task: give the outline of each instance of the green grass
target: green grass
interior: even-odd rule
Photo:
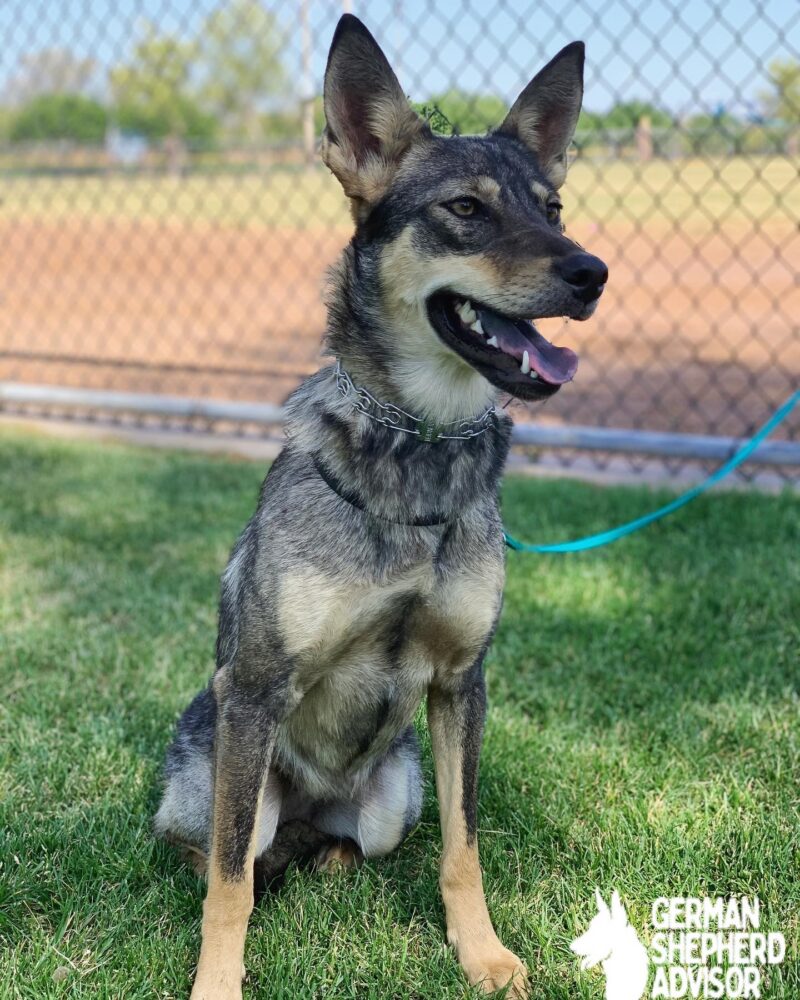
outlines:
[[[345,199],[334,177],[322,169],[310,171],[274,168],[260,175],[230,176],[193,176],[183,179],[146,176],[74,177],[23,176],[4,178],[0,220],[26,220],[145,219],[175,223],[197,223],[244,227],[351,228],[352,224]],[[572,167],[563,194],[568,222],[575,225],[587,222],[629,226],[638,222],[666,229],[680,222],[680,229],[706,232],[722,224],[750,232],[755,219],[762,225],[795,226],[799,215],[789,205],[798,184],[798,162],[782,157],[732,157],[691,160],[605,163],[580,160]]]
[[[657,896],[759,894],[767,927],[785,932],[789,953],[763,995],[788,1000],[800,995],[798,842],[800,782],[800,497],[735,494],[708,495],[674,518],[605,551],[574,556],[510,556],[504,616],[488,660],[490,707],[483,758],[479,827],[489,905],[503,940],[528,962],[538,998],[601,998],[601,974],[580,972],[567,944],[591,917],[593,887],[618,888],[639,931],[649,928],[649,906]],[[160,763],[175,717],[211,672],[217,584],[229,547],[253,507],[263,470],[253,463],[60,440],[5,430],[0,433],[0,657],[2,756],[0,775],[0,996],[12,998],[186,998],[198,947],[202,885],[148,829],[157,798]],[[394,857],[335,877],[293,872],[279,895],[254,913],[246,951],[250,998],[456,998],[466,993],[457,965],[443,945],[443,915],[436,884],[440,842],[426,741],[427,798],[422,824]],[[507,524],[526,537],[550,541],[606,528],[650,509],[666,498],[643,489],[603,489],[577,483],[508,479],[504,498]]]

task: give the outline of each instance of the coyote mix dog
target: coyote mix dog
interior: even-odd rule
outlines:
[[[446,911],[447,935],[470,982],[490,992],[509,984],[509,996],[527,996],[525,966],[495,935],[484,899],[476,836],[478,764],[486,704],[483,661],[500,613],[504,576],[504,548],[497,489],[509,445],[511,421],[494,405],[500,391],[525,400],[544,399],[573,378],[578,362],[573,351],[552,345],[534,328],[530,318],[566,315],[582,321],[592,315],[607,278],[607,266],[563,236],[557,190],[565,179],[569,146],[582,102],[583,43],[569,44],[528,84],[499,128],[482,137],[439,136],[413,111],[383,53],[360,20],[345,14],[335,32],[325,74],[323,158],[350,199],[356,232],[330,278],[327,346],[336,362],[307,379],[288,400],[285,447],[264,481],[256,512],[237,541],[222,579],[216,673],[184,713],[167,756],[165,793],[155,821],[158,833],[189,848],[209,874],[193,1000],[232,1000],[241,996],[244,940],[254,896],[295,855],[348,864],[393,851],[419,818],[422,791],[418,741],[411,720],[426,695],[443,837],[440,884]]]

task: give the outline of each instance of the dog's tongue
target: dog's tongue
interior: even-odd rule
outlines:
[[[482,327],[488,336],[496,338],[498,349],[522,363],[524,351],[528,352],[531,368],[545,381],[551,384],[560,385],[572,380],[578,367],[578,356],[570,349],[556,346],[551,343],[536,330],[532,323],[524,320],[514,321],[503,317],[489,309],[479,309],[478,313]]]

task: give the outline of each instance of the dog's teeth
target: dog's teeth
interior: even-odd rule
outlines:
[[[480,319],[476,317],[474,321],[470,324],[472,329],[477,333],[484,336],[484,331]]]
[[[487,341],[487,345],[497,348],[498,346],[498,341],[496,336],[491,336]]]
[[[527,350],[523,352],[523,357],[521,365],[521,372],[525,375],[529,374],[531,369],[530,364],[529,354]]]
[[[532,370],[530,372],[530,378],[534,380],[538,380],[538,373]]]
[[[465,325],[470,326],[478,319],[476,312],[473,309],[469,300],[465,300],[465,301],[456,306],[456,311]]]

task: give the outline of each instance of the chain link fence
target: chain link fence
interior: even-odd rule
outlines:
[[[514,417],[535,426],[527,456],[545,464],[682,472],[698,460],[719,460],[735,438],[749,436],[800,382],[800,6],[780,0],[737,3],[579,0],[565,7],[541,0],[441,3],[424,0],[271,0],[167,0],[9,1],[0,7],[0,274],[0,407],[8,411],[259,434],[298,380],[319,366],[324,272],[351,235],[346,200],[314,152],[322,125],[321,86],[327,47],[343,8],[362,16],[382,45],[412,100],[439,110],[462,133],[494,126],[531,75],[570,39],[587,41],[587,80],[574,161],[563,195],[568,234],[609,263],[610,281],[596,318],[562,332],[560,320],[540,324],[547,337],[574,345],[582,355],[578,379],[544,406],[518,407]],[[796,481],[800,467],[800,420],[783,428],[770,458],[778,475]]]

